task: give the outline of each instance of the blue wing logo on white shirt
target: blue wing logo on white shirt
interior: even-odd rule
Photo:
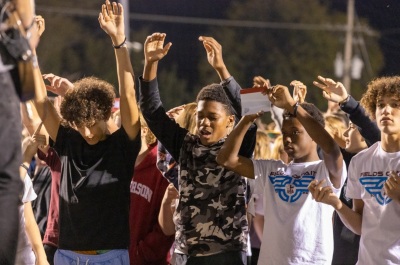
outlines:
[[[375,197],[375,198],[379,204],[383,206],[384,205],[388,204],[392,199],[391,199],[384,194],[384,191],[383,186],[387,179],[387,177],[381,176],[383,177],[372,176],[368,176],[366,177],[362,177],[360,178],[360,182],[364,187],[368,193]]]
[[[296,201],[300,198],[302,194],[308,194],[308,186],[311,181],[315,179],[315,176],[307,175],[303,175],[300,179],[295,179],[290,176],[280,175],[282,176],[268,176],[273,186],[275,191],[283,201],[292,203]]]

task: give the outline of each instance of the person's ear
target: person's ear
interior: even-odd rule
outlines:
[[[235,116],[234,115],[230,115],[228,118],[228,123],[226,127],[227,128],[231,127],[233,128],[235,120]]]
[[[147,127],[141,127],[141,135],[142,137],[146,136],[149,130],[149,128]]]

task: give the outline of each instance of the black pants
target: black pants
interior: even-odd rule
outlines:
[[[175,265],[232,265],[247,265],[247,260],[246,253],[241,251],[236,251],[234,252],[225,252],[213,255],[207,256],[198,257],[194,257],[182,254],[175,254],[176,256]]]
[[[50,265],[54,265],[54,257],[56,250],[57,252],[57,247],[55,247],[51,245],[44,244],[44,249],[47,257],[47,261],[48,261]]]
[[[0,158],[0,264],[5,265],[14,265],[18,236],[19,217],[18,214],[18,206],[21,202],[20,197],[22,194],[22,182],[19,175],[19,166],[22,162],[21,155],[21,133],[20,102],[15,90],[11,77],[9,72],[0,73],[0,145],[1,149]]]

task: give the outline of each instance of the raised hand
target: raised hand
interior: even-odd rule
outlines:
[[[73,88],[74,86],[68,79],[57,76],[51,73],[49,74],[44,74],[42,75],[44,79],[50,82],[50,85],[46,85],[46,89],[60,96],[64,96],[65,94],[68,90]]]
[[[125,38],[124,18],[123,15],[123,8],[122,4],[114,2],[111,3],[109,0],[106,0],[105,4],[102,5],[100,14],[99,15],[98,20],[101,28],[110,36],[112,40],[114,45],[119,45],[124,42]]]
[[[293,94],[293,99],[298,102],[301,103],[302,103],[306,100],[305,99],[307,92],[307,88],[302,82],[295,80],[294,80],[289,84],[294,87]]]
[[[201,36],[200,35],[199,40],[203,42],[203,45],[206,51],[208,61],[213,68],[215,69],[219,69],[225,67],[225,66],[222,55],[222,47],[214,38],[205,36]]]
[[[277,85],[273,87],[266,89],[263,93],[263,94],[267,94],[271,103],[277,107],[288,110],[296,103],[290,94],[289,91],[287,87],[282,85]]]
[[[23,161],[30,161],[32,158],[36,153],[39,147],[40,148],[44,148],[46,145],[46,136],[40,134],[41,126],[42,128],[42,123],[40,123],[38,127],[30,138],[28,142],[27,143],[25,150],[23,150]]]
[[[400,178],[397,174],[396,172],[392,171],[390,174],[389,178],[386,181],[384,185],[384,190],[388,197],[400,204]]]
[[[176,119],[182,112],[183,111],[184,111],[186,105],[184,104],[185,105],[178,106],[173,108],[166,112],[166,114],[167,114],[169,118],[173,118],[175,121]]]
[[[346,89],[343,85],[342,83],[333,81],[333,80],[329,78],[325,78],[321,76],[318,76],[318,80],[321,82],[314,81],[313,84],[323,90],[323,97],[328,100],[337,103],[344,101],[348,96],[347,90]]]
[[[30,38],[29,40],[32,45],[31,47],[36,47],[39,42],[40,38],[43,33],[45,29],[45,21],[43,17],[39,15],[38,15],[34,17],[35,22],[29,32],[30,36]],[[35,50],[34,48],[34,52],[36,52]]]
[[[339,208],[341,203],[339,198],[334,194],[331,186],[327,186],[323,187],[324,183],[325,185],[326,179],[319,181],[318,180],[314,180],[309,184],[308,189],[311,193],[313,197],[313,199],[317,201],[317,202],[321,202],[332,206],[336,209],[338,209]]]
[[[172,45],[172,43],[170,42],[164,46],[164,43],[166,35],[165,33],[153,33],[153,34],[147,37],[145,42],[144,45],[144,49],[145,61],[148,63],[152,63],[156,62],[160,60],[167,54],[169,50]]]
[[[269,80],[270,79],[266,79],[261,76],[255,76],[253,79],[253,87],[264,87],[271,88],[271,84]]]
[[[264,111],[260,111],[254,114],[251,114],[243,116],[242,119],[244,121],[248,123],[252,123],[256,121],[257,118],[261,117],[264,113]]]

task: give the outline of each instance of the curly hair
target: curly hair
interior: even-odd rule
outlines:
[[[111,84],[107,82],[94,77],[86,77],[74,83],[74,89],[69,90],[64,97],[60,107],[60,111],[63,118],[63,124],[71,126],[74,125],[78,127],[85,126],[91,127],[96,121],[102,120],[107,121],[110,117],[115,95],[114,88]]]
[[[322,113],[314,104],[306,102],[302,102],[304,103],[300,103],[300,106],[311,116],[319,123],[324,127],[325,127],[325,121],[324,117]],[[292,118],[293,117],[292,115],[287,113],[288,112],[284,112],[283,115],[284,119]]]
[[[211,84],[206,86],[201,89],[197,96],[196,102],[198,103],[201,100],[208,101],[206,100],[212,101],[216,101],[224,105],[224,107],[228,115],[232,115],[234,113],[230,102],[227,95],[226,94],[222,85],[218,84]]]
[[[376,120],[376,114],[375,116],[376,111],[377,101],[388,94],[391,97],[400,98],[400,76],[392,76],[390,77],[381,77],[373,80],[368,84],[367,91],[363,95],[361,100],[361,104],[365,109],[368,115],[372,120]]]

